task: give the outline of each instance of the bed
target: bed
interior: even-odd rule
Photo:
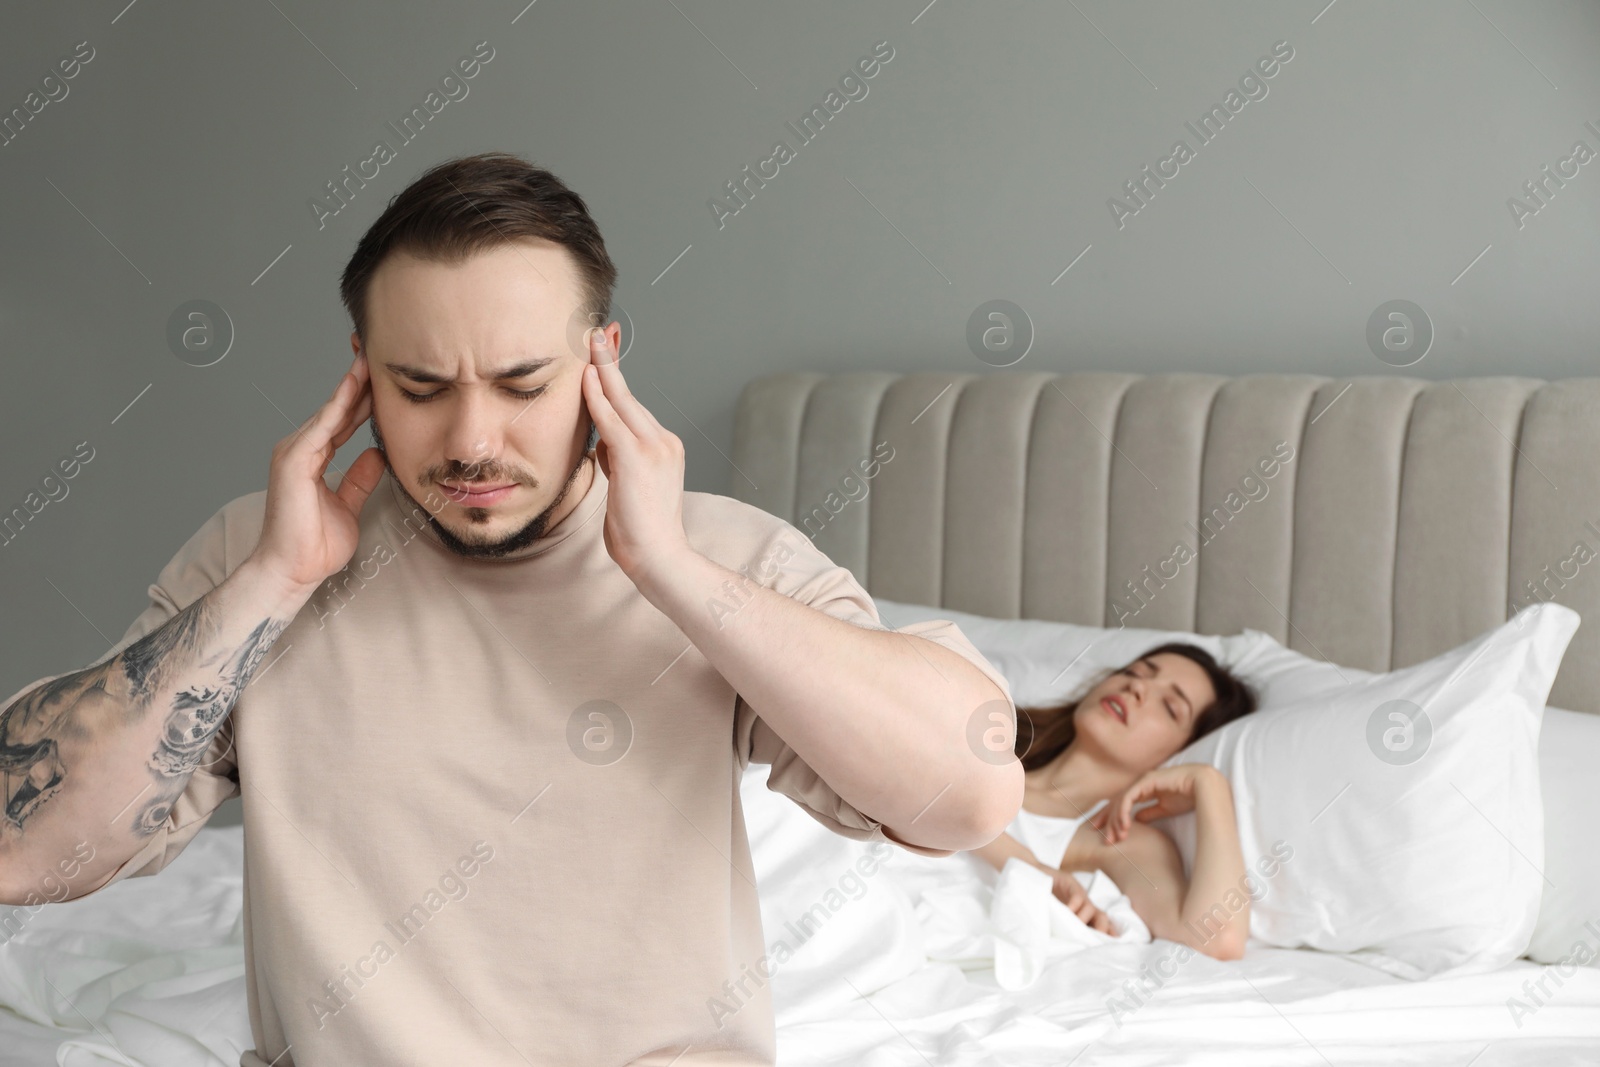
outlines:
[[[730,493],[791,522],[886,604],[1101,627],[1128,625],[1220,635],[1252,628],[1317,658],[1377,672],[1419,662],[1500,624],[1542,590],[1586,616],[1600,608],[1600,578],[1565,565],[1600,514],[1600,380],[1217,377],[1210,374],[782,374],[750,382],[737,403]],[[829,911],[772,979],[781,1065],[895,1065],[1390,1064],[1569,1065],[1600,1063],[1600,966],[1573,967],[1531,1017],[1507,1008],[1551,968],[1524,958],[1491,972],[1430,982],[1401,980],[1348,954],[1253,944],[1242,960],[1162,966],[1164,943],[1100,945],[1052,962],[1026,990],[1003,989],[983,962],[932,958],[912,900],[928,900],[942,864],[895,849],[858,878],[867,846],[826,830],[765,787],[765,766],[751,765],[741,786],[769,941],[845,886],[848,904]],[[131,879],[81,900],[9,918],[21,933],[0,954],[0,1063],[232,1065],[249,1042],[240,923],[242,829],[209,827],[157,878]],[[1295,444],[1295,470],[1151,597],[1128,596],[1124,584],[1167,555],[1174,540],[1280,439]],[[1600,628],[1577,629],[1548,700],[1600,723]]]
[[[1418,663],[1502,623],[1519,608],[1553,596],[1587,618],[1600,610],[1600,581],[1574,563],[1574,542],[1600,543],[1600,379],[1475,378],[1433,381],[1394,376],[978,373],[785,373],[750,382],[736,410],[731,493],[791,521],[877,598],[991,617],[1230,634],[1252,627],[1311,657],[1378,672]],[[1514,1018],[1507,1003],[1547,969],[1524,958],[1494,973],[1438,982],[1396,981],[1334,953],[1252,947],[1244,960],[1183,970],[1131,1017],[1114,1019],[1108,999],[1143,967],[1148,947],[1111,945],[1059,961],[1027,995],[997,994],[977,971],[963,984],[931,972],[859,1001],[847,1016],[863,1044],[839,1048],[836,1061],[1065,1064],[1600,1063],[1600,970],[1582,966],[1532,1018]],[[1294,472],[1154,592],[1130,596],[1127,584],[1199,532],[1193,525],[1278,441],[1297,451]],[[1579,627],[1548,696],[1551,706],[1600,714],[1600,627]],[[818,1024],[780,1028],[780,1042],[796,1063],[825,1062],[810,1050],[850,1028]]]

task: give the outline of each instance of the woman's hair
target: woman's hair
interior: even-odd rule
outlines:
[[[1215,699],[1194,720],[1188,744],[1226,724],[1255,710],[1257,703],[1256,695],[1247,684],[1223,667],[1203,648],[1185,642],[1170,642],[1150,649],[1133,661],[1163,653],[1174,653],[1190,659],[1205,671],[1215,691]],[[1081,698],[1053,707],[1019,708],[1015,750],[1025,769],[1031,771],[1047,765],[1069,746],[1075,738],[1074,714]],[[1085,694],[1107,676],[1103,675],[1088,685]]]
[[[390,253],[405,252],[427,260],[456,264],[474,254],[524,238],[540,238],[564,246],[576,262],[580,288],[578,312],[592,327],[606,324],[600,319],[608,313],[617,274],[600,233],[582,198],[553,174],[509,153],[485,153],[446,161],[430,169],[396,195],[362,237],[345,268],[340,283],[340,296],[360,337],[367,338],[367,293],[372,276]]]

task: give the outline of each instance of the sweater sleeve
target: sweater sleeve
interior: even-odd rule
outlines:
[[[951,856],[955,850],[932,849],[887,838],[881,824],[846,801],[763,720],[741,695],[737,698],[735,719],[736,745],[744,763],[771,764],[766,788],[790,797],[822,825],[843,836],[865,842],[882,841],[927,857]],[[785,522],[764,546],[761,561],[775,561],[767,568],[775,572],[763,580],[777,591],[839,619],[869,629],[887,630],[871,598],[848,569],[834,563],[797,529]],[[968,640],[954,622],[934,619],[898,628],[897,632],[924,638],[950,649],[975,665],[1001,689],[1013,724],[1016,714],[1007,680]],[[893,753],[885,753],[886,763],[893,764]]]

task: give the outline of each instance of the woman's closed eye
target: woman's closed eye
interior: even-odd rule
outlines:
[[[1182,721],[1176,703],[1168,700],[1165,706],[1173,720],[1176,722]],[[1132,677],[1145,677],[1138,674],[1134,669],[1134,665],[1130,665],[1117,672]]]

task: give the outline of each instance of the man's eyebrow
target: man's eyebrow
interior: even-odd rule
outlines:
[[[449,384],[454,380],[422,368],[391,362],[385,362],[384,366],[392,373],[421,384]],[[555,361],[553,356],[519,363],[490,373],[485,376],[493,380],[500,380],[524,378],[537,372]]]

